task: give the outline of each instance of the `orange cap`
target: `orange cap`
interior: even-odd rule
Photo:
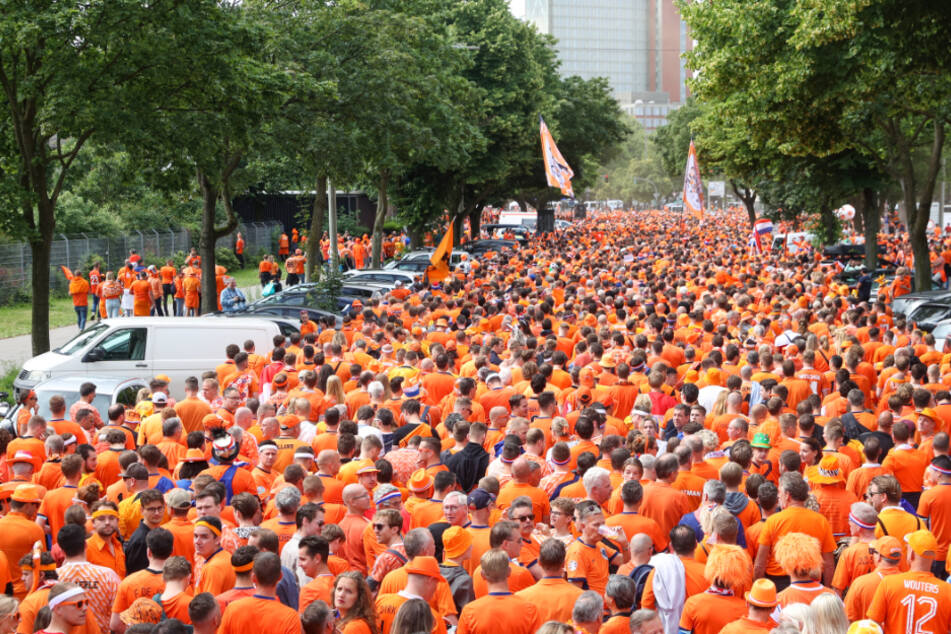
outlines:
[[[11,500],[21,503],[41,503],[41,498],[38,487],[31,484],[23,484],[16,487],[11,496]]]
[[[767,579],[757,579],[753,584],[750,591],[745,593],[745,598],[748,603],[756,607],[767,608],[774,607],[778,604],[776,588],[774,583]]]
[[[938,544],[936,538],[932,532],[926,529],[921,529],[905,535],[905,541],[918,556],[925,557],[934,558],[938,549]]]

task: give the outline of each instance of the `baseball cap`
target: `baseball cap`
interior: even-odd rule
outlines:
[[[166,495],[166,502],[169,507],[175,509],[182,509],[190,507],[192,500],[192,495],[188,490],[177,488],[169,491]]]
[[[119,614],[120,619],[125,625],[143,624],[141,623],[157,624],[161,621],[163,612],[162,607],[152,599],[145,597],[140,597],[133,602],[128,608]]]
[[[897,561],[901,559],[903,552],[901,543],[895,536],[884,536],[875,540],[869,544],[869,550],[876,552],[882,557],[891,561]]]
[[[913,551],[919,556],[933,558],[938,550],[938,543],[933,533],[926,529],[921,529],[905,535],[905,541]]]
[[[458,526],[452,526],[443,532],[442,539],[445,557],[454,558],[463,555],[472,544],[472,536],[466,529]]]
[[[484,489],[477,488],[470,493],[467,501],[469,506],[479,510],[487,508],[496,498],[489,492]]]
[[[156,392],[151,395],[151,400],[153,404],[166,404],[168,401],[168,396],[163,392]]]
[[[407,574],[417,574],[426,576],[437,579],[442,579],[442,577],[437,560],[431,556],[416,556],[405,567]]]

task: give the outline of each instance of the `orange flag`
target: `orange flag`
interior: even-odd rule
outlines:
[[[450,220],[447,230],[438,246],[432,255],[430,260],[431,264],[427,267],[426,274],[430,283],[437,283],[450,275],[449,264],[452,251],[453,237],[453,224]]]

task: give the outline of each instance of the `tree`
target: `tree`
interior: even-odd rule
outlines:
[[[0,114],[0,191],[8,203],[0,215],[3,231],[28,241],[32,257],[32,346],[34,355],[49,350],[49,287],[51,245],[57,222],[57,206],[78,157],[91,137],[109,138],[120,130],[138,130],[152,109],[176,93],[180,85],[174,74],[188,67],[187,54],[197,42],[180,37],[202,23],[212,3],[207,0],[147,3],[128,0],[78,4],[40,0],[32,1],[12,0],[3,2],[0,14],[0,83],[6,103]]]
[[[267,46],[269,31],[280,28],[274,14],[254,4],[221,3],[206,17],[206,21],[189,35],[200,39],[216,53],[191,75],[183,74],[181,81],[186,86],[167,107],[160,108],[149,120],[150,135],[140,141],[142,149],[156,165],[191,176],[202,202],[199,247],[202,274],[201,303],[203,312],[214,311],[217,307],[215,242],[233,232],[237,225],[237,218],[232,206],[233,195],[257,179],[245,169],[249,155],[270,142],[265,132],[274,118],[280,116],[289,91],[289,73],[275,64]]]
[[[688,62],[698,73],[693,85],[700,101],[725,105],[727,117],[745,112],[746,131],[755,148],[773,145],[782,155],[828,157],[854,149],[876,164],[876,170],[901,183],[903,204],[909,223],[909,236],[915,260],[915,279],[918,289],[930,288],[931,274],[926,231],[951,103],[951,76],[946,52],[951,13],[922,0],[868,0],[858,3],[848,0],[803,3],[792,0],[766,0],[755,3],[729,0],[713,3],[682,3],[683,15],[698,43]]]

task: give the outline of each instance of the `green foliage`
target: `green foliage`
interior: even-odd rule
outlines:
[[[215,258],[216,264],[223,266],[230,272],[240,270],[240,263],[232,249],[225,247],[217,247],[215,250]]]
[[[926,228],[951,108],[951,61],[946,53],[951,16],[945,7],[921,0],[839,0],[800,2],[796,0],[724,0],[716,2],[680,2],[680,8],[697,43],[687,62],[697,72],[691,87],[706,111],[698,128],[698,150],[710,154],[728,176],[742,181],[748,187],[775,188],[801,158],[811,164],[813,174],[826,177],[802,179],[816,189],[835,179],[849,186],[836,186],[836,207],[857,188],[881,192],[900,182],[915,263],[917,289],[931,286]],[[797,195],[792,198],[820,200],[825,194],[814,190],[808,197]],[[822,204],[807,209],[811,213],[829,213]]]
[[[328,267],[323,270],[321,278],[317,283],[318,293],[319,298],[317,302],[317,308],[335,313],[338,311],[337,301],[340,296],[344,280],[343,276],[339,270],[332,267]]]
[[[370,233],[371,229],[360,224],[359,217],[355,214],[343,213],[338,215],[337,224],[337,230],[339,234],[348,234],[352,236],[360,236]]]

